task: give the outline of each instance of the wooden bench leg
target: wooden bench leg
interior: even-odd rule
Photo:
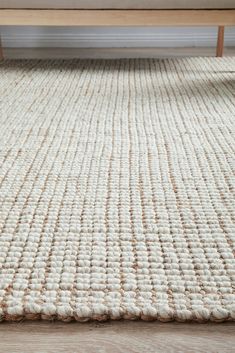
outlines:
[[[223,56],[224,44],[224,26],[219,26],[218,29],[217,46],[216,55],[217,57],[221,57]]]
[[[1,35],[0,37],[0,60],[3,60],[4,58],[3,54],[3,50],[2,46]]]

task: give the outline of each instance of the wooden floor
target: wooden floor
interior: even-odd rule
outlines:
[[[191,324],[148,322],[132,322],[126,321],[102,323],[76,323],[44,322],[39,322],[5,323],[0,324],[0,352],[5,353],[114,353],[187,353],[231,353],[235,352],[235,323],[207,324]]]
[[[4,57],[14,59],[18,58],[22,59],[29,58],[33,59],[38,58],[46,59],[51,58],[61,58],[65,59],[76,58],[90,58],[97,59],[102,58],[106,59],[125,58],[157,58],[193,56],[215,56],[216,49],[203,47],[204,48],[33,48],[35,49],[27,48],[4,48]],[[235,47],[229,47],[224,49],[224,56],[235,56]]]

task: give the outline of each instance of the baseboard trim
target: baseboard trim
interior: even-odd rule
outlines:
[[[141,29],[134,30],[120,29],[110,29],[109,33],[103,29],[78,30],[74,29],[73,31],[59,28],[57,32],[44,29],[33,29],[29,31],[24,29],[14,30],[12,28],[2,30],[2,39],[4,47],[15,48],[19,48],[26,47],[30,48],[45,47],[86,48],[99,47],[97,48],[111,47],[115,48],[122,47],[190,47],[208,47],[216,45],[217,32],[215,28],[211,29],[179,29],[174,31],[174,29],[159,30],[155,28],[141,31]],[[226,46],[235,46],[235,28],[231,28],[225,32],[225,40]]]

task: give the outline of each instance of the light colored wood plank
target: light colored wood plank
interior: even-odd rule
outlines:
[[[0,333],[1,351],[5,353],[53,353],[51,352],[66,353],[70,352],[77,353],[108,353],[141,353],[145,352],[162,353],[202,353],[213,353],[217,352],[222,353],[232,353],[235,345],[235,323],[211,324],[181,324],[177,323],[143,322],[136,322],[120,321],[122,322],[96,323],[88,323],[84,324],[74,323],[67,324],[58,322],[53,323],[41,322],[5,323],[1,324]]]
[[[175,26],[188,26],[192,25],[209,26],[218,25],[222,26],[227,25],[235,25],[235,10],[29,10],[24,9],[20,10],[14,9],[0,9],[0,25],[16,25],[55,26]]]
[[[216,55],[217,57],[221,57],[223,56],[224,46],[224,30],[225,30],[224,26],[219,26],[218,31],[217,46]]]

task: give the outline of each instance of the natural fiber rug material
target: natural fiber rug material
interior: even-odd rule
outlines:
[[[2,319],[15,320],[22,318],[55,318],[70,320],[134,318],[168,320],[222,321],[235,319],[235,264],[234,260],[235,220],[235,130],[235,58],[196,58],[194,59],[94,61],[5,61],[0,64],[0,95],[1,99],[0,150],[1,175],[0,194],[0,274],[0,307]]]

